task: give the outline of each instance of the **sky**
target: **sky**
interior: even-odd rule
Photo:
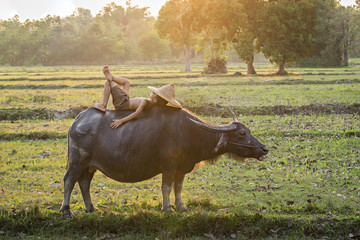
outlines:
[[[19,15],[20,21],[24,21],[27,19],[40,19],[45,17],[50,14],[59,16],[64,17],[71,15],[78,7],[90,9],[93,16],[94,16],[105,6],[109,3],[114,2],[118,5],[126,6],[126,0],[0,0],[0,19],[6,20],[6,19],[14,17],[16,14]],[[138,5],[140,7],[150,7],[149,10],[151,13],[151,15],[156,17],[161,7],[167,0],[131,0],[131,5],[134,6]]]
[[[105,5],[109,3],[114,2],[118,5],[126,6],[126,0],[0,0],[0,19],[6,19],[14,17],[16,14],[19,15],[20,21],[24,21],[27,19],[40,19],[45,17],[49,14],[52,15],[56,15],[61,17],[65,17],[70,15],[74,12],[76,8],[80,7],[90,9],[93,16],[95,16]],[[152,16],[157,17],[159,11],[161,7],[167,0],[132,0],[130,5],[134,6],[138,5],[140,7],[150,7],[149,10]],[[353,5],[356,0],[340,0],[341,4],[346,5]]]

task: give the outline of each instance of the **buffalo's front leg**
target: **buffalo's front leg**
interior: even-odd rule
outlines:
[[[183,182],[185,174],[181,172],[176,172],[174,182],[175,203],[176,210],[177,209],[182,212],[188,212],[189,210],[183,203],[181,194],[183,185]]]
[[[175,173],[174,171],[168,171],[170,172],[166,172],[162,173],[162,188],[163,202],[162,211],[167,212],[171,212],[173,211],[171,207],[170,200],[170,195],[174,179]]]

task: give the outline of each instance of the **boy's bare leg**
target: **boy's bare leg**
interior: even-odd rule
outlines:
[[[127,95],[129,95],[130,83],[130,82],[127,78],[121,77],[116,77],[112,75],[110,71],[108,66],[104,66],[103,68],[103,72],[105,76],[108,81],[113,81],[117,83],[118,84],[123,86],[122,89]]]
[[[104,85],[104,90],[103,99],[102,103],[96,103],[92,106],[95,108],[101,111],[106,112],[106,109],[108,102],[111,91],[111,88],[117,84],[111,81],[106,81]]]
[[[111,93],[111,88],[115,86],[117,85],[115,84],[123,85],[122,89],[125,93],[129,95],[130,83],[128,79],[127,78],[119,77],[114,77],[111,73],[108,66],[104,66],[102,70],[107,80],[105,83],[104,88],[103,100],[102,103],[94,103],[93,107],[101,111],[106,112],[106,108],[108,103],[109,97]]]
[[[110,72],[110,71],[108,66],[104,66],[102,70],[105,76],[108,81],[112,81],[113,76],[112,75]]]
[[[107,80],[104,85],[104,88],[103,99],[102,103],[96,103],[92,106],[95,108],[101,111],[106,112],[106,109],[109,97],[111,92],[112,83],[112,74],[111,74],[108,66],[104,66],[102,70]]]
[[[116,77],[112,75],[112,81],[116,82],[118,84],[123,86],[122,89],[127,95],[129,95],[130,83],[130,81],[126,78],[120,77]]]

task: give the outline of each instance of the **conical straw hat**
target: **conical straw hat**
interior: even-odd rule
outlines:
[[[148,86],[149,89],[159,96],[167,101],[168,101],[168,106],[179,108],[182,108],[181,104],[175,99],[175,93],[174,84],[169,84],[160,88],[156,88],[151,86]]]

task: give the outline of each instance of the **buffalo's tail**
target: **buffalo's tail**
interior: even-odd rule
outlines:
[[[69,164],[69,153],[70,149],[69,142],[69,133],[68,131],[67,140],[67,157],[66,170],[68,170]]]
[[[81,116],[87,109],[83,111],[82,111],[79,113],[70,127],[68,131],[67,138],[67,159],[66,170],[68,170],[69,164],[70,147],[70,140],[69,142],[70,137],[70,133],[71,127]]]

